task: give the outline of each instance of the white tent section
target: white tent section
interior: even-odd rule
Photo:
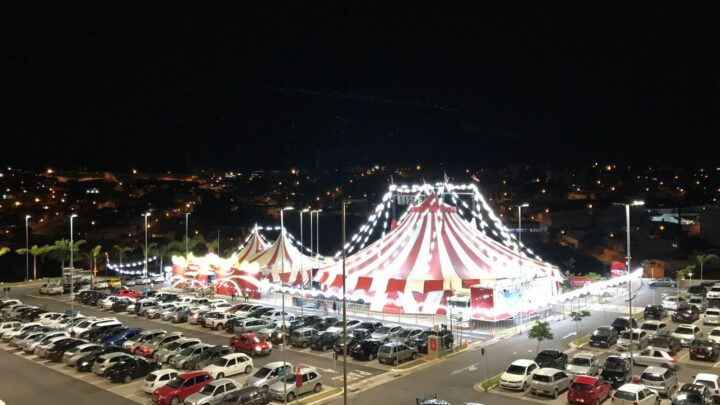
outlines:
[[[304,284],[309,281],[309,277],[312,268],[318,268],[326,263],[302,254],[285,236],[283,232],[270,247],[253,257],[249,263],[257,265],[261,274],[265,276],[272,282],[281,281],[295,285]]]

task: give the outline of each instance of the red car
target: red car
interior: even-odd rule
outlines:
[[[248,354],[251,356],[266,354],[270,354],[272,349],[272,343],[262,339],[251,333],[247,333],[239,336],[230,338],[230,347],[236,352],[243,352]]]
[[[137,298],[141,293],[140,291],[128,289],[123,289],[115,292],[116,297],[122,297]]]
[[[207,371],[198,371],[179,374],[166,385],[155,390],[152,395],[152,400],[155,404],[162,405],[176,405],[181,403],[189,396],[199,391],[205,386],[214,380],[212,376]]]
[[[598,377],[582,376],[578,376],[572,383],[568,391],[567,398],[568,403],[573,404],[599,404],[612,395],[612,388],[610,383]]]

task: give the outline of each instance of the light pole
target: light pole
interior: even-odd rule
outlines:
[[[319,216],[321,211],[322,213],[322,209],[318,209],[317,211],[316,209],[316,238],[315,243],[316,241],[316,254],[315,259],[319,261]]]
[[[25,253],[26,259],[26,279],[24,280],[28,281],[29,279],[29,230],[28,221],[31,217],[30,215],[26,215],[25,218],[25,223],[26,249]]]
[[[147,286],[147,275],[148,253],[148,217],[152,215],[150,214],[152,213],[148,212],[141,215],[144,217],[145,237],[144,262],[143,273],[143,277],[145,281],[145,285]]]
[[[187,259],[188,253],[188,223],[190,212],[186,212],[188,213],[185,213],[185,255]]]
[[[304,291],[304,287],[305,283],[304,278],[304,263],[305,253],[301,250],[304,249],[303,232],[303,214],[309,211],[308,207],[299,212],[300,222],[300,236],[301,242],[300,240],[301,252],[300,258],[301,268],[301,291],[305,292]],[[303,297],[301,294],[300,301],[301,317],[305,316],[304,315],[304,304]]]
[[[640,206],[644,205],[644,202],[636,200],[631,203],[615,203],[614,205],[625,206],[626,226],[626,266],[628,282],[628,298],[629,320],[631,328],[630,334],[630,351],[629,349],[631,364],[633,363],[632,320],[633,319],[632,304],[633,297],[632,296],[632,290],[630,274],[631,274],[631,250],[630,206]]]
[[[346,366],[347,356],[347,329],[346,306],[346,229],[346,206],[352,202],[350,201],[344,200],[342,204],[342,264],[343,286],[342,304],[343,306],[343,338],[343,404],[347,405],[347,370]]]
[[[282,285],[284,281],[284,262],[285,252],[283,251],[281,255],[281,282],[280,282],[282,301],[281,312],[282,324],[284,328],[286,328],[285,321],[285,289]],[[281,241],[284,245],[285,241],[284,238],[285,234],[284,223],[284,211],[288,211],[293,209],[293,207],[285,207],[280,210],[281,230]],[[283,369],[285,372],[286,366],[286,333],[283,333],[283,348],[282,353]],[[287,382],[284,374],[283,377],[283,403],[287,405]]]
[[[522,255],[521,248],[522,226],[522,208],[529,207],[529,203],[524,203],[517,206],[518,210],[518,245],[517,243],[518,248],[519,272],[519,277],[522,277]],[[522,307],[520,307],[520,325],[522,328]]]
[[[74,219],[79,215],[73,213],[70,217],[70,246],[69,244],[70,252],[70,264],[71,286],[70,290],[71,298],[71,317],[73,320],[72,324],[74,328],[74,320],[75,316],[74,307],[74,249],[74,236],[73,223]]]

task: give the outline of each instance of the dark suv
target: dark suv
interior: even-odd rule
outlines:
[[[689,352],[691,360],[708,360],[714,362],[718,359],[718,347],[716,343],[710,340],[704,339],[694,339],[691,344]]]
[[[619,334],[613,327],[607,326],[601,326],[593,332],[590,338],[589,342],[590,346],[605,347],[609,348],[611,346],[617,343],[619,338]]]
[[[321,351],[326,351],[330,349],[340,340],[341,336],[340,334],[333,332],[323,332],[323,333],[312,337],[310,340],[310,346],[312,350]]]
[[[673,404],[693,404],[712,405],[714,401],[713,395],[710,389],[706,386],[698,384],[690,384],[688,383],[683,385],[677,392]]]
[[[602,378],[612,384],[613,388],[618,388],[631,380],[631,366],[629,358],[626,358],[620,355],[610,355],[604,363],[600,374]]]
[[[648,345],[659,349],[666,349],[670,352],[677,353],[682,349],[682,345],[680,340],[670,335],[656,335],[649,340]]]
[[[696,306],[685,303],[681,303],[676,311],[672,314],[671,318],[673,322],[684,323],[692,323],[700,318],[700,311]]]
[[[634,318],[624,317],[617,317],[613,322],[611,326],[619,333],[627,329],[634,329],[638,326],[636,321]]]
[[[565,369],[567,365],[568,358],[567,354],[557,350],[551,349],[547,349],[538,353],[534,361],[542,368],[553,368],[561,370]]]
[[[375,339],[367,339],[360,342],[354,346],[350,350],[350,355],[355,359],[366,360],[370,361],[377,357],[378,352],[383,343],[382,341]]]
[[[660,305],[647,305],[644,310],[644,319],[646,320],[650,319],[661,320],[667,316],[668,312]]]

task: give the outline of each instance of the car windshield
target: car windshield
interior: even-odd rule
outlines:
[[[254,377],[263,378],[267,376],[272,370],[272,369],[265,367],[261,367],[254,375]]]
[[[200,391],[199,390],[200,394],[208,395],[211,395],[214,391],[216,387],[213,385],[207,384],[209,385],[205,385]]]
[[[707,315],[716,316],[720,315],[720,311],[711,310],[707,310],[705,314]]]
[[[624,361],[622,359],[614,358],[608,358],[605,362],[603,367],[605,370],[612,371],[623,371],[625,367]]]
[[[390,353],[392,350],[393,349],[389,346],[382,346],[379,350],[380,353]]]
[[[636,399],[636,395],[635,393],[621,390],[617,390],[615,394],[615,398],[631,401],[635,401]]]
[[[592,390],[592,386],[590,385],[581,383],[573,382],[571,385],[571,389],[575,390],[588,392]]]
[[[187,356],[193,353],[195,349],[194,347],[189,347],[184,349],[178,354],[181,356]]]
[[[591,360],[588,358],[580,358],[576,357],[572,359],[571,363],[572,365],[588,367],[591,365]]]
[[[521,366],[517,365],[510,365],[506,371],[508,374],[523,375],[525,374],[526,367]]]
[[[389,329],[388,327],[380,327],[375,330],[375,333],[382,334],[388,333]]]
[[[659,325],[657,324],[650,324],[646,323],[641,326],[641,329],[646,330],[654,331],[658,329]]]
[[[255,337],[249,340],[252,343],[262,343],[263,341],[259,337]]]
[[[179,342],[173,342],[169,344],[166,347],[167,350],[173,350],[177,348],[180,344]]]
[[[532,376],[534,381],[545,382],[551,382],[551,376],[541,375],[536,374]]]
[[[227,364],[227,359],[225,359],[221,357],[221,358],[216,359],[213,363],[214,365],[221,366],[225,366],[226,362]]]
[[[407,330],[407,329],[402,331],[397,335],[402,338],[410,336],[411,333],[413,333],[413,330]]]
[[[641,379],[651,381],[663,381],[663,378],[661,374],[657,373],[654,373],[646,372],[641,375]]]
[[[679,404],[683,405],[686,404],[691,405],[704,403],[703,399],[701,395],[694,393],[690,393],[684,392],[678,394],[672,404]]]
[[[552,355],[547,353],[542,353],[542,352],[537,355],[537,359],[535,360],[542,362],[546,361],[550,361],[554,360],[555,356]]]
[[[710,336],[720,336],[720,329],[716,329],[711,331]]]
[[[692,328],[682,327],[678,327],[677,329],[676,327],[675,333],[685,335],[690,335],[694,334],[694,332]]]
[[[625,331],[621,334],[621,338],[624,339],[631,339],[630,333],[629,331]],[[632,333],[632,338],[633,340],[637,340],[639,339],[639,335],[637,332],[633,332],[635,333]]]
[[[675,297],[669,297],[665,299],[665,301],[670,302],[676,302],[678,299]]]
[[[172,388],[178,388],[183,384],[185,380],[181,378],[177,377],[174,378],[166,385]]]

